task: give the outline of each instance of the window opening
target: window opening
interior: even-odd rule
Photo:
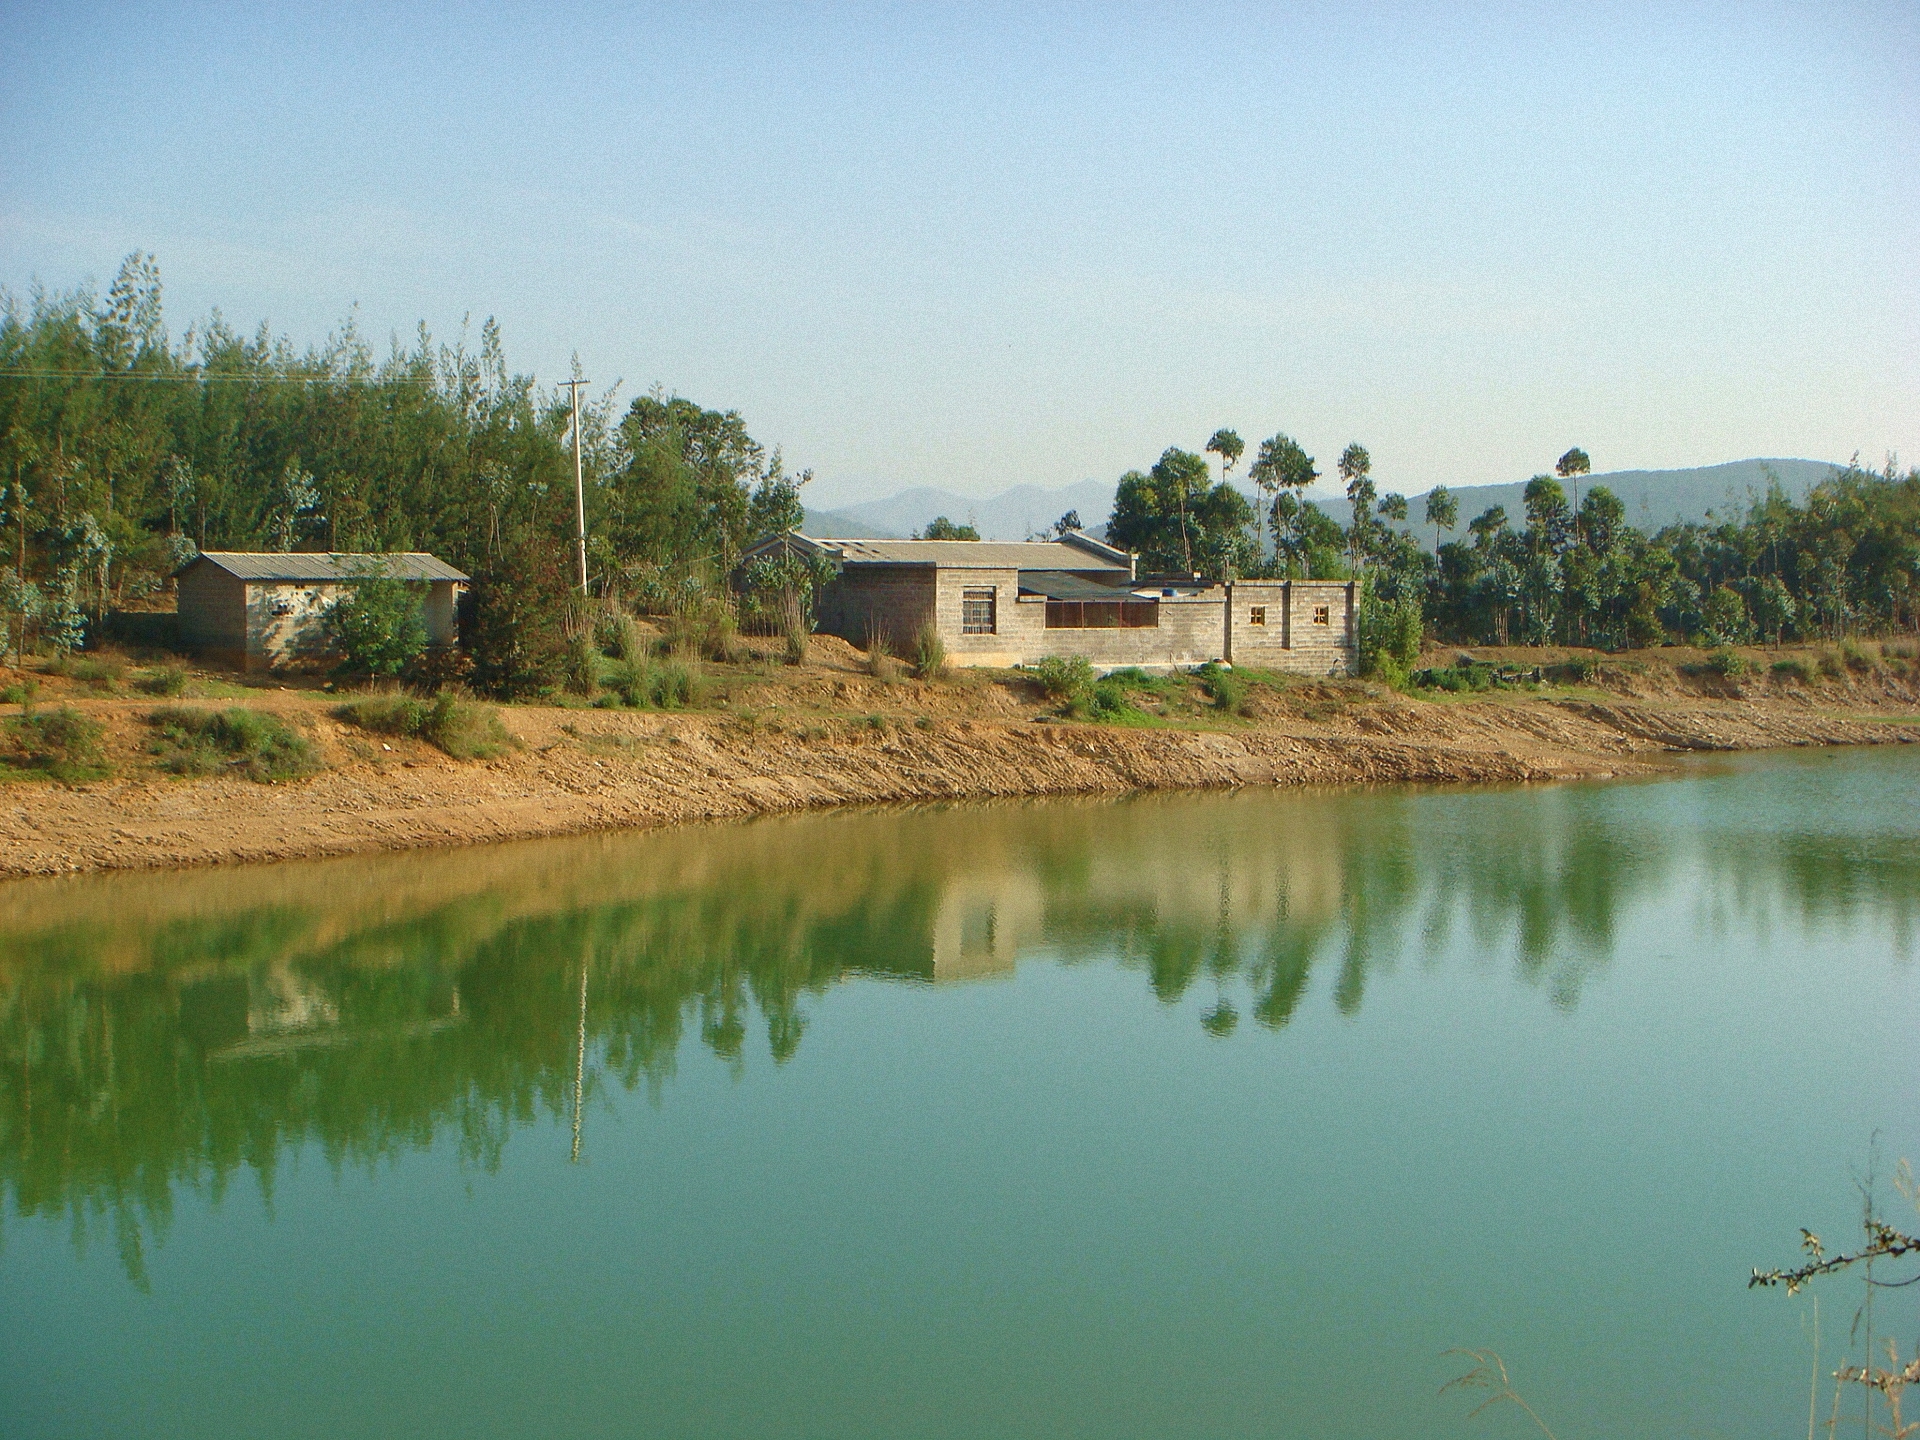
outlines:
[[[964,590],[962,598],[962,634],[997,634],[996,615],[996,590],[991,588]]]
[[[1313,607],[1313,623],[1317,625],[1326,625],[1330,623],[1330,606],[1321,605]]]
[[[1046,629],[1138,628],[1158,628],[1158,602],[1154,600],[1134,601],[1069,601],[1049,599],[1046,604]]]
[[[1250,624],[1256,626],[1265,626],[1267,622],[1267,614],[1265,605],[1252,606],[1250,613]]]

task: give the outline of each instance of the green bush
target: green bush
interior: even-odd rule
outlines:
[[[1424,622],[1419,600],[1409,597],[1391,601],[1379,597],[1370,583],[1363,589],[1358,617],[1358,652],[1360,675],[1380,677],[1395,685],[1405,685],[1409,678],[1409,668],[1419,655],[1423,638]]]
[[[327,611],[326,625],[331,639],[342,655],[341,673],[381,677],[397,676],[427,647],[427,632],[422,608],[422,585],[370,574],[356,581],[351,593]]]
[[[1750,666],[1747,660],[1731,648],[1723,646],[1714,650],[1707,658],[1706,668],[1713,673],[1726,678],[1736,679],[1748,673]]]
[[[110,688],[123,677],[126,667],[124,661],[109,657],[94,657],[67,655],[55,664],[55,670],[79,682]]]
[[[100,723],[65,705],[50,711],[25,714],[8,719],[4,725],[11,752],[3,758],[16,769],[40,772],[56,779],[71,782],[102,778],[107,772],[102,741],[104,730]]]
[[[915,636],[912,660],[915,677],[924,680],[935,680],[943,677],[947,671],[947,656],[943,640],[935,624],[929,621],[919,628]]]
[[[183,695],[189,674],[184,666],[177,664],[166,664],[153,667],[140,677],[136,683],[139,689],[148,694],[170,698]]]
[[[1840,657],[1830,650],[1823,650],[1818,657],[1817,664],[1819,672],[1823,677],[1836,679],[1841,677],[1843,673]]]
[[[503,752],[512,742],[496,711],[444,691],[428,702],[409,696],[373,696],[349,702],[334,709],[334,717],[373,733],[424,739],[455,759],[489,759]]]
[[[169,707],[151,712],[147,721],[156,733],[150,747],[162,768],[174,774],[192,776],[232,774],[263,784],[312,776],[322,765],[314,744],[269,713],[237,707],[219,711]]]
[[[606,687],[619,702],[631,708],[675,709],[694,708],[704,703],[707,691],[706,682],[696,666],[676,661],[655,664],[643,659],[616,663],[606,677]]]
[[[1597,663],[1589,657],[1575,656],[1564,661],[1544,667],[1544,676],[1549,681],[1567,684],[1587,684],[1593,680],[1599,668]]]
[[[1216,709],[1229,714],[1245,714],[1249,687],[1245,679],[1226,667],[1211,662],[1195,672],[1209,701]]]
[[[568,693],[585,698],[591,698],[598,686],[599,651],[590,634],[583,630],[568,644],[565,654],[563,673],[563,686]]]
[[[1779,679],[1796,681],[1802,684],[1811,683],[1813,676],[1810,668],[1805,661],[1797,658],[1784,658],[1773,662],[1770,668],[1773,675]]]
[[[1090,697],[1094,682],[1092,668],[1087,658],[1048,656],[1035,663],[1031,672],[1050,699],[1070,707],[1076,704],[1084,706]]]
[[[725,664],[738,663],[744,653],[735,618],[730,608],[718,596],[706,595],[691,601],[668,620],[666,627],[666,646],[672,653],[691,659],[706,659]]]
[[[1845,668],[1858,674],[1869,674],[1876,668],[1875,659],[1850,637],[1841,641],[1839,647],[1839,658]]]
[[[39,692],[40,686],[36,679],[26,678],[20,681],[10,683],[0,689],[0,704],[30,705]]]

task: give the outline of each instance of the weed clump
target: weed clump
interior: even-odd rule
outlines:
[[[373,733],[424,739],[455,759],[489,759],[503,752],[512,742],[496,711],[443,692],[430,701],[400,695],[367,697],[335,708],[334,717]]]
[[[1724,678],[1737,679],[1747,674],[1750,668],[1749,662],[1736,651],[1729,647],[1722,646],[1711,652],[1705,663],[1705,669]]]
[[[1226,667],[1210,661],[1195,672],[1204,692],[1215,709],[1227,714],[1244,715],[1247,711],[1248,685],[1245,679]]]
[[[137,687],[147,694],[175,699],[185,692],[188,677],[186,668],[178,664],[162,664],[150,669],[136,681]]]
[[[103,778],[108,772],[102,743],[103,725],[63,705],[51,711],[25,714],[11,718],[4,723],[9,752],[1,757],[12,770],[32,772],[69,783]]]
[[[30,706],[40,690],[38,681],[28,677],[0,688],[0,704],[6,704]]]
[[[1771,674],[1778,680],[1784,682],[1793,681],[1804,685],[1812,683],[1813,673],[1805,661],[1798,658],[1783,658],[1773,662],[1770,668]]]
[[[937,627],[930,621],[921,626],[915,635],[912,659],[914,677],[923,680],[936,680],[944,677],[948,668],[947,652]]]
[[[870,627],[867,637],[865,666],[869,675],[885,684],[895,683],[901,676],[900,663],[893,656],[890,642],[885,631],[877,627]]]
[[[238,707],[217,711],[170,707],[153,711],[147,718],[155,733],[149,748],[165,771],[181,776],[236,775],[261,784],[306,778],[321,769],[320,757],[312,742],[269,713]]]
[[[696,666],[678,661],[671,661],[657,665],[642,657],[617,663],[605,677],[606,694],[595,704],[607,709],[619,705],[640,709],[684,709],[698,707],[706,698],[706,682]]]
[[[1094,678],[1090,662],[1083,656],[1068,657],[1048,656],[1036,662],[1031,672],[1049,698],[1070,710],[1077,706],[1083,706],[1089,701],[1094,684]]]

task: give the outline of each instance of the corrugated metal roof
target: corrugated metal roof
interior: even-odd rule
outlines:
[[[426,552],[375,553],[316,553],[204,552],[181,569],[206,561],[245,581],[298,583],[352,581],[373,572],[389,578],[411,581],[467,581],[471,578]]]
[[[1042,595],[1050,599],[1080,601],[1126,601],[1136,599],[1131,589],[1100,584],[1074,575],[1056,571],[1023,571],[1019,573],[1018,582],[1022,592]]]

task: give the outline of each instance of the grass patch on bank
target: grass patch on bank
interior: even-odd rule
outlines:
[[[229,774],[263,784],[309,778],[323,767],[314,744],[273,715],[238,707],[217,711],[168,706],[154,711],[146,718],[155,733],[149,747],[160,768],[174,775],[196,777]]]
[[[11,777],[50,779],[72,784],[105,778],[110,772],[105,759],[103,742],[104,726],[69,707],[62,706],[52,710],[11,717],[4,723],[5,747],[0,759]]]
[[[457,760],[493,759],[513,743],[494,709],[463,700],[444,690],[430,702],[405,695],[371,696],[335,707],[333,717],[372,733],[425,740]]]

